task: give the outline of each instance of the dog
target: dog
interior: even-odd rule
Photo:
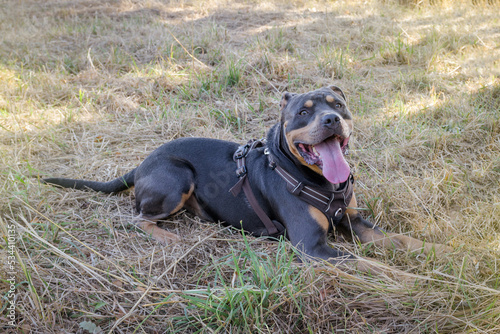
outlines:
[[[156,226],[156,221],[165,219],[179,211],[184,209],[206,220],[223,222],[257,236],[275,236],[284,235],[300,252],[304,258],[320,259],[335,262],[353,259],[353,255],[344,253],[327,245],[327,236],[334,226],[355,236],[362,243],[372,243],[376,246],[427,253],[448,251],[449,247],[438,244],[426,243],[410,237],[384,231],[363,218],[356,209],[358,204],[352,190],[354,179],[345,157],[353,129],[353,117],[347,106],[345,93],[338,87],[330,86],[301,94],[284,92],[280,104],[281,120],[268,131],[265,141],[254,141],[242,146],[232,142],[203,138],[180,138],[164,144],[155,150],[137,167],[125,175],[108,182],[101,182],[60,178],[44,178],[44,183],[78,189],[90,189],[106,193],[116,193],[134,186],[138,226],[155,239],[163,243],[179,240],[178,236]]]

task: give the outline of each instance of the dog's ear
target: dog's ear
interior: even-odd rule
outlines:
[[[330,89],[341,96],[344,100],[344,101],[348,102],[347,101],[346,97],[344,93],[339,87],[332,85],[328,87]]]
[[[284,91],[286,92],[283,92],[281,101],[280,102],[280,111],[282,111],[284,109],[291,98],[296,95],[295,93],[291,93]]]

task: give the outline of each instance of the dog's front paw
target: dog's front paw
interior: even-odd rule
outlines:
[[[442,255],[453,253],[454,249],[451,247],[443,244],[431,243],[426,243],[424,246],[424,253],[427,254],[434,252],[437,256]]]

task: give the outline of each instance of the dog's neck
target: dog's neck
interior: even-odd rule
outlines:
[[[298,161],[288,148],[281,124],[279,122],[269,130],[267,137],[267,143],[269,150],[272,155],[275,162],[290,173],[296,176],[301,176],[307,183],[324,188],[326,190],[338,190],[339,185],[330,183],[323,175],[316,173],[309,168]]]

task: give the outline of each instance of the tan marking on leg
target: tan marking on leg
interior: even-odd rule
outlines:
[[[212,220],[208,214],[203,209],[199,202],[197,201],[196,196],[193,195],[185,202],[184,207],[186,210],[204,220]]]
[[[356,198],[354,192],[351,199],[351,200],[347,207],[346,212],[349,216],[349,217],[353,218],[353,217],[358,215],[359,214],[356,208],[358,207],[357,204]]]
[[[175,213],[183,208],[185,203],[191,196],[193,192],[194,188],[194,184],[191,184],[190,188],[187,194],[184,194],[184,192],[181,196],[181,199],[178,205],[169,213],[170,215]]]
[[[312,206],[309,206],[309,213],[311,216],[325,232],[328,232],[329,228],[329,222],[325,215],[318,209]]]
[[[361,273],[379,277],[386,282],[388,278],[394,280],[399,284],[404,284],[412,286],[416,283],[417,279],[414,275],[386,265],[378,261],[372,259],[358,258],[353,259],[348,259],[338,263],[334,264],[334,266],[325,266],[317,267],[313,270],[318,273],[327,272],[333,273],[337,276],[344,277],[349,277],[354,273]]]
[[[394,280],[400,284],[402,283],[411,286],[415,284],[417,280],[414,275],[408,273],[386,265],[376,260],[360,258],[353,261],[347,261],[343,264],[345,267],[355,271],[379,277],[385,280],[388,278]]]
[[[327,95],[326,97],[326,101],[330,103],[334,102],[334,97],[330,95]]]
[[[308,100],[304,103],[304,107],[308,108],[312,107],[314,103],[313,102],[312,100]]]
[[[423,252],[425,255],[435,251],[436,255],[440,255],[444,253],[448,253],[454,250],[450,247],[445,245],[434,243],[429,243],[410,237],[394,233],[387,233],[382,235],[374,230],[368,228],[362,231],[361,235],[358,235],[362,243],[368,243],[373,242],[376,246],[386,248],[388,249],[393,248],[400,250],[414,252]]]
[[[180,237],[173,233],[167,231],[157,226],[155,222],[140,220],[136,225],[155,240],[163,244],[168,244],[168,243],[180,241]]]
[[[389,233],[383,234],[384,233],[371,228],[364,228],[361,232],[356,235],[362,243],[372,243],[378,247],[386,248],[390,248],[403,249],[403,245],[397,239],[393,239],[389,236],[393,233]]]
[[[453,251],[453,248],[442,244],[428,242],[424,242],[420,240],[411,237],[398,234],[394,233],[388,233],[390,240],[397,240],[397,243],[402,245],[402,250],[407,250],[411,252],[422,252],[425,254],[429,254],[433,252],[437,255],[440,255],[445,253],[449,253]]]

